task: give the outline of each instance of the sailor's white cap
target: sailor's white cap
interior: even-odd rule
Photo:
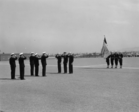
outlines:
[[[15,54],[13,53],[11,53],[11,56]]]
[[[18,54],[21,55],[23,55],[23,53]]]
[[[44,54],[46,54],[46,52],[41,53]]]
[[[34,54],[34,52],[31,52],[31,54]]]
[[[35,56],[39,54],[37,53],[35,53]]]

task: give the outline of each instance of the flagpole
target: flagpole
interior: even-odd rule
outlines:
[[[105,40],[105,34],[103,39]],[[103,43],[104,45],[104,40]]]

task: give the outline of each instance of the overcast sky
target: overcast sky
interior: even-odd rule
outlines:
[[[105,34],[108,44],[110,50],[116,50],[133,47],[139,47],[139,0],[0,0],[0,50],[3,52],[31,52],[31,51],[40,53],[44,51],[51,53],[64,52],[62,51],[73,52],[100,52],[102,47],[104,36]]]

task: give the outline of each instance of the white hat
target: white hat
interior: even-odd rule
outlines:
[[[36,53],[35,56],[39,54],[37,53]]]
[[[21,55],[23,55],[23,53],[18,54]]]
[[[11,56],[15,54],[13,53],[11,53]]]
[[[34,54],[34,52],[31,52],[31,54]]]
[[[43,52],[43,54],[46,54],[46,52]]]

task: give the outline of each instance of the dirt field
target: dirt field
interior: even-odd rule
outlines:
[[[0,62],[0,112],[139,112],[139,58],[124,58],[124,64],[123,69],[106,69],[105,60],[100,58],[93,58],[87,59],[75,59],[74,66],[74,74],[57,74],[56,60],[52,59],[48,60],[47,73],[47,77],[42,77],[41,72],[41,63],[40,68],[39,77],[30,77],[30,67],[28,61],[26,61],[25,74],[25,80],[18,80],[19,74],[19,68],[17,63],[16,74],[16,80],[10,80],[10,67],[8,62]]]

